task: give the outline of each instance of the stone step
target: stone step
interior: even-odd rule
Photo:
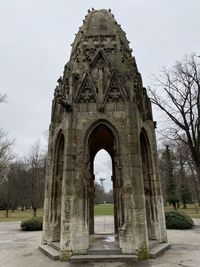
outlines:
[[[161,254],[165,251],[170,248],[170,244],[168,243],[161,243],[163,244],[159,244],[151,249],[150,250],[150,258],[155,258]]]
[[[49,243],[47,244],[56,250],[59,251],[60,251],[60,242],[51,242]]]
[[[50,258],[55,261],[58,260],[59,260],[59,252],[55,249],[47,245],[40,245],[39,248],[39,250],[49,257]]]
[[[123,254],[119,255],[107,255],[103,254],[105,255],[75,255],[71,256],[70,261],[72,263],[84,263],[101,262],[127,262],[138,261],[138,257],[135,255],[127,255]]]
[[[159,245],[158,241],[156,240],[149,240],[149,246],[150,250],[158,245]]]
[[[88,250],[88,254],[91,255],[106,255],[104,254],[109,255],[120,255],[121,253],[121,249],[96,249],[92,248]]]

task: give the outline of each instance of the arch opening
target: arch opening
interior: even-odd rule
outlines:
[[[55,146],[55,151],[56,151],[54,160],[53,175],[52,185],[51,196],[51,212],[50,223],[54,225],[54,229],[52,235],[52,241],[58,241],[60,240],[61,220],[61,204],[62,188],[63,172],[64,152],[64,135],[61,133],[59,133]]]
[[[105,212],[107,216],[101,216],[95,217],[94,224],[94,231],[96,234],[101,233],[114,233],[113,200],[113,192],[112,169],[112,160],[109,154],[105,149],[101,149],[95,154],[93,165],[94,163],[94,191],[95,189],[94,196],[94,210],[99,211],[100,215],[101,214],[101,210]]]
[[[99,151],[104,151],[109,154],[111,160],[111,165],[112,177],[111,177],[113,192],[113,202],[114,224],[114,233],[118,235],[119,226],[122,225],[122,217],[123,212],[121,209],[122,206],[119,192],[120,182],[120,176],[117,164],[119,162],[118,155],[117,150],[118,152],[118,141],[116,135],[110,127],[103,123],[100,123],[95,126],[90,133],[87,144],[88,158],[88,165],[89,163],[88,170],[89,174],[88,200],[89,206],[88,204],[89,224],[89,233],[94,235],[95,231],[94,216],[95,192],[95,178],[94,163],[95,157]]]

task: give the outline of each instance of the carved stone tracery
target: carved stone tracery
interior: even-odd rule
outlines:
[[[92,82],[90,76],[89,78],[89,74],[86,74],[86,75],[77,94],[76,98],[76,102],[79,103],[93,103],[97,101],[96,92],[94,85]]]

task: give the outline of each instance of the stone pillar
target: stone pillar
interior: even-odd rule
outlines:
[[[157,213],[158,220],[156,226],[156,238],[160,243],[167,242],[167,236],[165,220],[164,207],[163,203],[162,190],[159,172],[158,163],[157,147],[156,142],[155,130],[153,128],[152,133],[152,137],[153,143],[152,141],[153,147],[153,165],[155,180],[156,185],[155,186],[155,201],[156,205]]]
[[[127,121],[128,125],[127,129],[128,131],[128,138],[129,154],[128,152],[129,167],[130,183],[132,191],[131,192],[131,206],[129,203],[131,209],[132,223],[132,229],[134,237],[134,250],[138,255],[139,259],[147,259],[149,256],[148,238],[145,205],[144,187],[143,180],[142,166],[141,159],[140,150],[139,146],[140,142],[139,135],[140,137],[139,126],[139,116],[136,104],[135,105],[130,103],[128,111],[128,117]]]
[[[44,208],[43,225],[42,242],[43,244],[47,244],[50,241],[52,241],[52,235],[50,225],[51,208],[50,206],[52,201],[51,196],[53,175],[53,165],[54,155],[51,154],[53,143],[52,139],[53,139],[51,135],[49,136],[48,153],[48,157],[46,173],[45,189],[44,198]],[[50,132],[51,130],[51,125],[50,127]]]

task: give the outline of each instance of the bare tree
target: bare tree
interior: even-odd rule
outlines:
[[[46,162],[46,158],[42,152],[41,149],[39,141],[36,141],[30,149],[27,161],[28,170],[27,170],[29,178],[30,184],[30,191],[31,203],[33,211],[33,216],[36,217],[37,209],[41,206],[41,202],[43,203],[44,190],[45,170]]]
[[[13,140],[9,140],[7,133],[1,129],[0,130],[0,183],[5,179],[9,169],[9,165],[12,159],[13,159],[13,155],[11,149],[14,142]]]
[[[149,88],[152,103],[159,107],[162,112],[169,118],[173,125],[170,129],[170,136],[168,132],[167,135],[176,140],[180,140],[189,148],[194,164],[199,183],[200,183],[200,57],[194,54],[184,57],[182,61],[177,61],[175,65],[169,70],[165,68],[158,76],[155,76],[155,89]]]
[[[5,102],[7,97],[6,94],[4,94],[0,93],[0,103],[4,103]]]

